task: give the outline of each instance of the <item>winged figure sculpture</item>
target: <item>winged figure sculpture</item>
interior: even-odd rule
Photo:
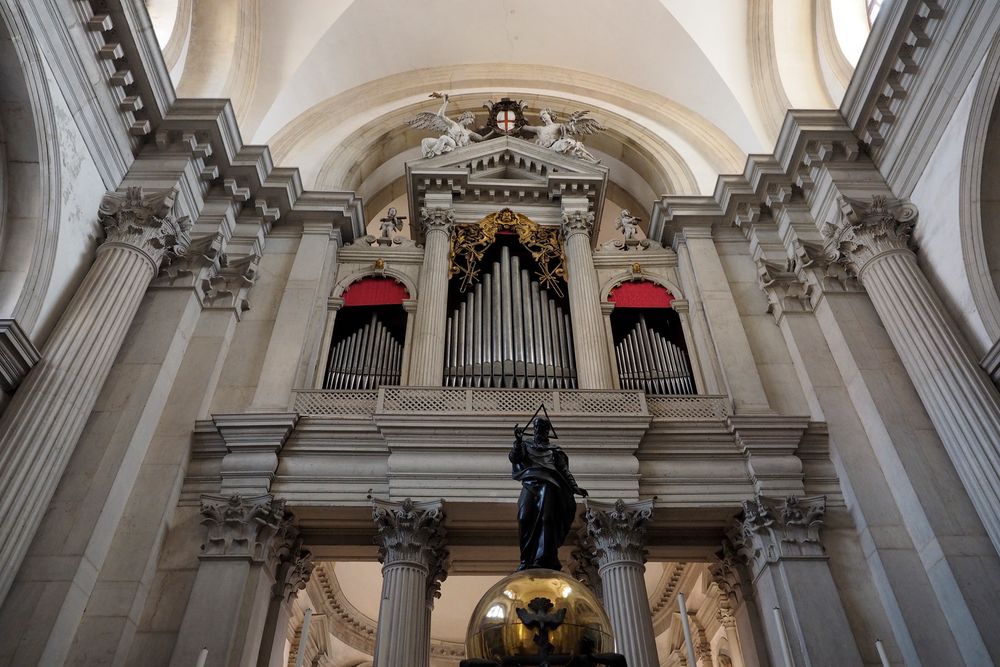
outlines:
[[[449,95],[435,92],[429,97],[443,99],[442,105],[437,113],[421,112],[412,120],[407,123],[416,129],[433,130],[442,133],[438,138],[426,138],[421,141],[421,148],[423,157],[428,158],[437,156],[473,142],[482,141],[487,138],[468,128],[475,120],[475,115],[470,111],[463,112],[456,120],[449,119],[445,114],[449,101]]]
[[[598,163],[597,159],[585,148],[583,143],[572,135],[591,135],[605,129],[596,119],[586,117],[589,112],[585,110],[572,113],[568,119],[562,122],[557,122],[556,116],[551,109],[545,108],[538,113],[543,125],[525,125],[521,130],[535,135],[535,143],[546,148],[591,162]]]

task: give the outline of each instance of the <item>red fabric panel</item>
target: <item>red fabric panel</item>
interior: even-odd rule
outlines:
[[[395,280],[388,278],[365,277],[353,284],[344,292],[344,306],[400,305],[409,296],[407,289]]]
[[[608,298],[609,302],[614,302],[616,307],[629,308],[670,308],[674,297],[663,287],[650,281],[629,281],[613,289]]]

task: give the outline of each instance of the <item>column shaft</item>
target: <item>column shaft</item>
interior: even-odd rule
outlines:
[[[617,561],[600,568],[605,607],[611,620],[615,632],[616,650],[626,657],[629,667],[657,667],[658,661],[651,615],[644,578],[644,567],[641,562]]]
[[[866,267],[863,283],[944,445],[995,547],[1000,551],[1000,449],[1000,396],[979,367],[920,269],[912,252],[885,254]]]
[[[424,635],[429,633],[426,623],[426,604],[425,597],[428,568],[422,564],[402,562],[383,567],[383,594],[380,606],[374,660],[375,667],[397,667],[403,665],[412,665],[416,667],[426,667],[429,661],[429,644]]]
[[[41,359],[15,395],[0,421],[0,488],[4,489],[0,504],[0,598],[4,598],[46,510],[124,338],[152,277],[154,266],[142,252],[123,246],[113,246],[100,253],[50,338]]]
[[[409,386],[441,386],[443,379],[444,354],[447,301],[450,228],[454,220],[454,213],[449,209],[423,209],[421,215],[425,230],[424,259],[420,272],[418,301],[411,342],[413,348],[410,358]]]
[[[599,290],[590,243],[590,234],[593,224],[593,214],[582,211],[564,213],[563,232],[567,266],[567,284],[576,360],[578,387],[582,389],[612,389],[613,384]]]

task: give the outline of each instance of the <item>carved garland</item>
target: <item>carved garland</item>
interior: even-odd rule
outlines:
[[[559,236],[559,229],[542,227],[527,217],[505,208],[498,212],[487,216],[477,223],[457,226],[451,238],[450,263],[449,277],[461,276],[460,291],[465,292],[478,281],[480,272],[478,265],[482,260],[485,252],[495,241],[497,233],[502,230],[510,230],[517,233],[519,242],[528,250],[539,268],[536,274],[541,284],[560,296],[564,295],[562,284],[565,280],[565,258]]]

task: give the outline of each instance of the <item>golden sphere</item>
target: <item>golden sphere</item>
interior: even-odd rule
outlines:
[[[613,652],[614,642],[610,621],[593,592],[580,582],[560,572],[544,569],[531,569],[512,574],[498,582],[481,598],[472,615],[466,637],[467,657],[496,660],[506,657],[539,656],[539,647],[534,641],[537,630],[525,626],[517,612],[518,608],[528,610],[530,602],[536,598],[546,598],[554,605],[550,613],[560,613],[561,608],[566,610],[565,618],[560,626],[549,632],[548,640],[554,647],[552,653],[576,655],[588,652]]]

